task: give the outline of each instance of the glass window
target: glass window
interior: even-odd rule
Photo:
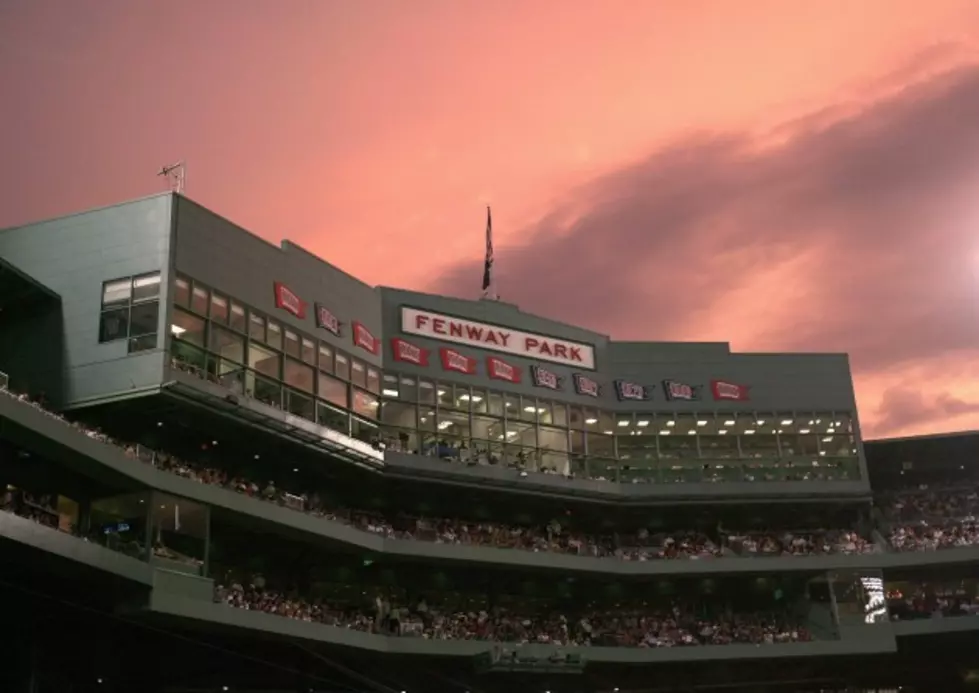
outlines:
[[[434,383],[424,380],[418,380],[418,402],[424,404],[435,404],[436,398]]]
[[[415,419],[416,405],[413,403],[406,403],[386,400],[382,403],[380,417],[382,422],[388,425],[400,428],[409,429],[414,429],[416,423]]]
[[[777,458],[779,453],[778,437],[777,433],[780,423],[772,412],[753,414],[739,414],[737,418],[739,428],[741,432],[739,438],[742,456],[746,458]],[[813,436],[813,454],[816,454],[815,436]]]
[[[326,373],[334,373],[333,353],[332,349],[328,346],[326,344],[320,343],[319,347],[318,366],[320,370]]]
[[[613,429],[615,424],[613,415],[610,411],[600,410],[598,412],[598,420],[597,428],[605,433],[610,434]]]
[[[582,408],[582,418],[581,427],[587,431],[597,431],[599,427],[599,420],[597,411],[590,408]]]
[[[401,395],[398,376],[386,374],[382,378],[383,386],[382,384],[381,394],[387,398],[399,398]]]
[[[316,349],[314,341],[304,336],[301,341],[301,345],[302,351],[301,356],[303,361],[308,364],[315,366],[316,364]]]
[[[418,384],[415,379],[403,376],[400,379],[400,384],[398,388],[400,398],[406,401],[415,402],[419,401],[418,394]],[[387,383],[387,376],[385,376],[385,388],[390,387]]]
[[[569,440],[567,430],[546,426],[541,426],[538,435],[538,445],[541,451],[542,458],[553,458],[552,461],[559,460],[563,460],[563,462],[558,470],[561,473],[566,473],[567,462],[569,451]]]
[[[453,408],[465,411],[469,411],[472,405],[472,395],[469,387],[467,386],[456,385],[454,388],[453,401]]]
[[[155,349],[158,343],[157,334],[147,334],[142,336],[130,338],[128,352],[133,353]]]
[[[318,424],[345,434],[349,434],[350,429],[349,416],[346,412],[323,403],[319,403],[317,409]],[[319,375],[320,379],[327,376]],[[343,404],[344,408],[346,408],[346,403]]]
[[[104,282],[102,292],[102,308],[104,309],[129,305],[132,293],[132,286],[131,279],[128,278]]]
[[[266,343],[273,348],[281,351],[283,347],[282,330],[281,325],[270,320],[267,323],[267,328]]]
[[[178,277],[175,281],[174,304],[184,307],[188,307],[190,302],[190,282],[186,279]]]
[[[503,440],[504,436],[504,429],[502,419],[479,414],[474,414],[472,424],[472,438],[486,441],[497,442]]]
[[[504,394],[504,409],[506,418],[515,420],[519,419],[521,414],[520,409],[520,397],[516,395]]]
[[[287,329],[285,332],[285,353],[297,359],[301,357],[301,349],[299,336],[294,332]]]
[[[134,303],[158,299],[160,292],[161,277],[159,272],[135,277],[133,280],[133,291],[132,298]]]
[[[437,393],[437,401],[439,408],[447,408],[445,409],[455,408],[455,403],[453,397],[453,385],[440,382],[437,385],[436,395]]]
[[[311,397],[290,389],[286,389],[287,402],[286,407],[288,412],[311,421],[316,421],[315,400]],[[310,381],[312,378],[312,369],[308,369],[310,372]]]
[[[464,412],[450,411],[445,411],[439,410],[437,427],[440,434],[442,436],[467,440],[471,438],[469,414]]]
[[[133,305],[129,318],[129,337],[139,337],[156,333],[158,328],[159,314],[159,301],[153,301]]]
[[[715,460],[722,459],[734,459],[739,457],[738,436],[731,432],[736,423],[730,415],[722,413],[715,415],[697,415],[697,423],[699,434],[699,441],[702,457]]]
[[[231,331],[215,325],[211,325],[211,332],[208,339],[208,349],[216,354],[219,354],[222,358],[239,363],[245,363],[245,339]]]
[[[198,314],[206,316],[207,314],[209,300],[208,299],[208,292],[206,289],[195,284],[191,296],[191,310]]]
[[[369,393],[359,389],[354,388],[352,392],[352,409],[355,414],[373,419],[378,418],[378,411],[379,401],[377,397]]]
[[[365,442],[372,443],[378,440],[379,433],[377,424],[355,416],[350,417],[351,423],[350,435],[355,438]]]
[[[314,390],[314,373],[312,368],[300,362],[290,358],[285,358],[284,379],[287,385],[312,393]]]
[[[586,427],[585,422],[586,416],[583,410],[579,407],[575,406],[570,406],[569,425],[570,427],[576,429],[583,429]]]
[[[245,308],[232,300],[230,308],[230,319],[229,324],[232,329],[241,332],[245,332],[246,326]]]
[[[252,312],[249,317],[249,336],[252,340],[265,341],[265,321],[263,317]]]
[[[356,386],[362,388],[366,388],[366,369],[364,364],[356,360],[352,360],[351,365],[351,383]]]
[[[171,333],[175,338],[203,347],[204,345],[205,320],[182,310],[176,308],[173,310],[172,321],[170,328]]]
[[[127,307],[120,309],[111,309],[102,312],[100,320],[99,333],[99,342],[104,343],[128,338],[128,329],[129,311]]]
[[[525,421],[536,421],[538,414],[538,407],[535,399],[531,397],[523,397],[520,410],[520,418]]]
[[[333,377],[320,373],[318,376],[318,396],[322,399],[330,403],[345,409],[348,407],[347,388],[347,384]]]
[[[335,356],[335,375],[344,380],[350,380],[350,365],[349,358],[344,354],[337,352]]]
[[[228,323],[229,311],[229,305],[227,299],[213,292],[211,295],[210,316],[212,320],[224,324]]]
[[[568,425],[568,410],[566,405],[555,401],[552,405],[552,422],[554,426],[567,427]]]
[[[593,433],[589,432],[587,435],[587,449],[589,458],[598,458],[615,459],[614,437],[600,433]]]
[[[380,394],[380,373],[376,369],[368,367],[367,372],[367,390],[375,394]]]
[[[277,354],[261,346],[251,342],[248,349],[248,366],[259,373],[278,380],[280,377],[280,367],[281,357]]]
[[[699,457],[697,441],[696,418],[689,414],[674,415],[657,415],[655,422],[657,429],[659,451],[660,457],[671,459],[683,459]]]
[[[488,403],[487,398],[487,393],[485,390],[473,388],[470,398],[471,411],[475,413],[483,413],[487,412]]]
[[[501,393],[494,391],[488,391],[488,402],[487,413],[493,416],[502,417],[504,409],[504,401]]]
[[[536,447],[536,423],[516,420],[508,418],[506,422],[506,433],[505,443],[525,447]]]

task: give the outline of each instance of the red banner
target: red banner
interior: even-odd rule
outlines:
[[[280,282],[274,282],[274,291],[276,307],[292,314],[301,319],[305,317],[307,304],[295,293],[284,284]]]
[[[469,375],[475,374],[477,369],[477,361],[474,359],[449,348],[440,348],[440,354],[443,370],[452,371],[463,373]]]
[[[749,394],[750,386],[719,380],[712,380],[710,384],[714,400],[748,401],[750,398]]]
[[[378,339],[361,323],[354,321],[352,324],[352,338],[355,345],[371,353],[376,354],[380,352],[380,344]]]
[[[512,383],[520,383],[522,378],[521,369],[501,359],[494,357],[487,357],[486,360],[488,377],[494,379],[501,380]]]
[[[396,361],[405,362],[425,367],[428,367],[429,350],[415,345],[399,338],[391,338],[393,357]]]

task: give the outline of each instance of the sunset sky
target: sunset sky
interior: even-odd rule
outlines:
[[[188,160],[187,195],[271,241],[289,238],[368,282],[476,298],[479,288],[485,204],[493,205],[499,291],[524,309],[626,339],[730,341],[735,351],[849,351],[867,437],[979,428],[979,4],[972,0],[191,0],[0,0],[0,227],[136,197],[164,189],[154,172],[163,164]]]

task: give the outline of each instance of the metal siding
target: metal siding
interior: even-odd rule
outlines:
[[[99,345],[98,338],[102,283],[107,280],[158,271],[166,272],[169,242],[170,195],[166,194],[7,230],[0,233],[0,254],[62,296],[66,405],[158,384],[162,378],[163,353],[162,348],[129,356],[125,340]],[[165,312],[161,309],[158,331],[164,333]],[[165,277],[161,287],[161,306],[166,299]]]
[[[177,198],[175,267],[178,272],[248,304],[280,322],[330,343],[365,362],[381,366],[384,351],[374,356],[353,344],[351,323],[359,320],[378,340],[382,339],[380,298],[376,290],[293,244],[284,242],[281,248],[270,244],[208,210],[184,198]],[[308,304],[305,319],[300,319],[275,306],[273,284],[281,281]],[[321,303],[341,321],[341,337],[316,327],[314,303]]]

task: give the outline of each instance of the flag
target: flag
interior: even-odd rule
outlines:
[[[483,282],[482,281],[483,298],[496,299],[491,275],[493,263],[492,224],[490,207],[488,205],[487,210],[486,243]]]

